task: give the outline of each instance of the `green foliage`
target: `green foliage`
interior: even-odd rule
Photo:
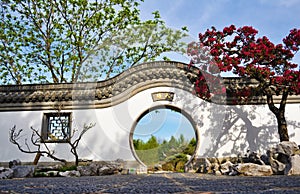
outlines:
[[[155,164],[159,163],[160,162],[159,157],[159,152],[158,148],[153,148],[155,149],[143,150],[136,150],[136,153],[142,162],[143,161],[146,165],[153,166]]]
[[[137,155],[143,160],[141,161],[146,161],[146,163],[151,164],[157,163],[158,161],[158,148],[159,144],[156,137],[155,136],[151,136],[147,142],[145,144],[142,140],[138,139],[139,140],[133,140],[134,146],[136,150]]]
[[[61,172],[69,171],[76,170],[77,170],[77,166],[75,165],[66,165],[62,166],[59,170]]]
[[[166,170],[168,169],[164,169],[165,166],[170,167],[170,165],[173,166],[174,171],[179,172],[183,172],[184,170],[185,163],[189,160],[188,159],[186,155],[187,154],[180,153],[173,155],[165,159],[167,165],[163,166],[163,169]]]
[[[143,1],[127,0],[118,1],[112,0],[95,1],[81,0],[14,0],[5,0],[0,2],[0,83],[15,84],[38,82],[51,82],[55,83],[85,81],[92,81],[109,78],[132,66],[142,62],[151,61],[165,51],[182,51],[183,45],[179,40],[185,36],[184,30],[172,30],[166,27],[158,12],[153,12],[154,20],[140,21],[139,4]]]
[[[134,139],[133,144],[137,155],[140,159],[142,161],[150,168],[156,164],[162,164],[164,170],[167,170],[180,172],[184,171],[184,165],[188,160],[187,155],[193,155],[196,147],[196,141],[193,137],[188,144],[183,135],[182,135],[177,139],[172,135],[169,141],[164,140],[162,143],[158,143],[157,138],[152,135],[149,139],[145,142],[140,139]]]
[[[192,138],[187,146],[183,151],[183,153],[189,155],[193,155],[196,147],[197,142],[195,138]]]
[[[159,144],[156,137],[152,135],[151,136],[147,142],[145,143],[141,140],[140,139],[134,140],[133,139],[134,148],[137,150],[145,150],[157,148],[159,145]]]

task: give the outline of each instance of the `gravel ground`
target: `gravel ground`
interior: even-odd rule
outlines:
[[[188,173],[170,173],[168,174],[127,175],[116,175],[91,177],[69,178],[59,177],[53,178],[32,178],[18,179],[0,180],[0,193],[83,193],[203,193],[285,193],[300,193],[300,176],[281,176],[259,177],[240,177],[218,176]]]

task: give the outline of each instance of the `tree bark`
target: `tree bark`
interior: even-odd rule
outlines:
[[[282,95],[282,98],[280,103],[280,107],[278,109],[274,104],[272,94],[267,94],[267,103],[269,107],[269,108],[275,115],[277,120],[279,137],[280,138],[280,142],[285,141],[289,141],[289,137],[288,133],[287,124],[285,117],[285,110],[288,93],[287,91],[284,91]]]
[[[278,131],[280,139],[280,142],[285,141],[289,141],[289,137],[288,132],[286,120],[284,115],[284,111],[279,110],[279,113],[277,114],[276,115],[278,126]]]

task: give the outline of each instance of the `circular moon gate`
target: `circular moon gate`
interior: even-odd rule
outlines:
[[[190,128],[195,133],[190,137],[189,142],[193,137],[196,141],[196,145],[193,152],[191,156],[185,164],[185,171],[187,170],[186,168],[193,160],[196,156],[199,148],[199,133],[197,129],[197,126],[190,115],[183,110],[177,107],[170,105],[159,105],[146,110],[139,116],[133,125],[131,129],[129,141],[132,153],[137,161],[143,166],[147,167],[147,161],[142,161],[134,146],[134,137],[150,137],[154,134],[160,134],[164,136],[167,134],[162,131],[165,129],[162,129],[164,124],[167,123],[168,117],[171,115],[178,114],[175,116],[180,116],[181,121],[178,121],[177,125],[171,126],[172,130],[173,133],[168,135],[174,137],[176,132],[184,125],[183,122],[185,123],[186,127]],[[149,128],[141,130],[139,126],[140,122],[146,123],[149,127],[149,121],[152,126],[152,130],[149,131]],[[141,132],[137,135],[135,135],[136,130],[139,130]],[[153,118],[153,114],[160,114],[158,115]],[[169,111],[174,111],[174,113],[170,113]],[[187,135],[182,134],[184,138]],[[150,151],[151,154],[151,150],[142,150],[145,151]],[[145,121],[145,118],[149,119]],[[153,149],[152,151],[158,151]],[[191,126],[187,126],[187,124],[190,125]],[[169,113],[166,113],[167,110]],[[148,118],[152,116],[152,118]],[[183,132],[185,131],[180,131]]]

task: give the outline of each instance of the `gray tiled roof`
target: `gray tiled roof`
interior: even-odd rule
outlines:
[[[97,108],[108,107],[124,101],[140,91],[150,88],[168,86],[182,89],[193,93],[193,86],[191,79],[197,77],[198,69],[193,69],[187,70],[186,64],[175,62],[152,62],[142,64],[134,67],[111,79],[101,82],[79,83],[47,84],[14,85],[0,86],[0,111],[23,110],[33,110],[50,109],[59,104],[63,104],[66,109],[81,108]],[[227,89],[228,95],[226,99],[216,96],[211,102],[223,104],[230,104],[231,100],[230,91],[245,85],[257,84],[254,80],[235,78],[225,78],[224,83]],[[265,99],[261,96],[257,96],[247,103],[265,103]],[[293,96],[291,102],[300,102],[299,96]]]

